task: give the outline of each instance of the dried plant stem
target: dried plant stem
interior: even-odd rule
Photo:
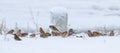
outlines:
[[[30,9],[30,14],[31,14],[31,16],[33,23],[36,26],[37,33],[39,31],[38,29],[39,29],[38,24],[37,22],[36,23],[33,15],[33,12],[31,8],[29,8]],[[37,21],[38,21],[38,20]]]

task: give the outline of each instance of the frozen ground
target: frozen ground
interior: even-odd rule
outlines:
[[[104,37],[88,38],[83,38],[85,39],[79,38],[74,38],[70,37],[66,38],[56,37],[51,37],[44,39],[42,38],[38,38],[34,39],[30,38],[25,39],[24,37],[23,41],[15,41],[10,39],[9,41],[0,40],[0,50],[1,48],[0,52],[5,53],[119,53],[120,51],[119,52],[120,46],[119,37]]]
[[[68,18],[69,28],[82,29],[86,29],[98,27],[111,27],[115,28],[120,27],[119,20],[120,22],[120,0],[0,0],[0,22],[1,24],[2,20],[6,20],[3,22],[6,22],[7,28],[12,29],[10,28],[15,28],[15,23],[18,23],[18,27],[26,29],[29,23],[30,30],[31,29],[35,29],[35,26],[31,17],[30,9],[32,10],[34,18],[36,23],[38,22],[38,25],[42,27],[48,28],[48,27],[50,23],[50,12],[51,8],[58,6],[67,8],[68,10]],[[12,37],[7,37],[11,39],[5,40],[4,39],[2,34],[0,37],[0,53],[120,53],[120,44],[119,39],[120,41],[120,36],[112,37],[103,37],[89,38],[87,37],[83,39],[81,38],[67,37],[69,38],[54,37],[50,37],[45,39],[41,38],[23,38],[23,41],[16,41],[12,40]]]

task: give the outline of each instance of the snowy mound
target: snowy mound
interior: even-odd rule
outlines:
[[[51,14],[58,15],[63,15],[67,14],[67,9],[63,7],[55,7],[51,9]]]
[[[67,22],[68,24],[67,20],[68,16],[67,13],[67,9],[66,8],[58,7],[54,7],[56,8],[52,8],[50,14],[51,12],[51,24],[57,27],[59,31],[63,32],[66,31],[67,31]]]

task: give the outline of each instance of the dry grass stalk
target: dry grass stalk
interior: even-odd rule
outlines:
[[[32,9],[30,8],[29,8],[31,16],[33,23],[34,24],[35,24],[37,32],[39,31],[38,28],[39,30],[38,22],[39,18],[37,19],[37,23],[34,18]],[[38,17],[39,17],[39,16],[38,15]]]

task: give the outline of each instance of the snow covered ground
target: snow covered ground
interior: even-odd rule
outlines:
[[[73,37],[69,38],[71,37],[66,38],[56,37],[48,37],[50,38],[42,39],[44,38],[39,38],[33,39],[31,38],[23,39],[23,41],[16,41],[12,40],[8,41],[0,40],[0,52],[5,53],[118,53],[120,52],[119,48],[120,50],[120,46],[119,37],[104,37],[88,38],[83,38],[85,39],[79,38],[71,38]]]
[[[91,28],[102,27],[107,27],[118,28],[119,31],[120,27],[119,20],[120,22],[120,0],[0,0],[0,23],[1,23],[3,19],[8,29],[14,29],[17,22],[19,28],[26,29],[28,29],[27,28],[29,24],[30,29],[35,29],[36,27],[34,23],[33,22],[32,16],[30,12],[30,8],[31,9],[34,17],[35,22],[38,23],[39,27],[41,27],[48,28],[48,27],[50,23],[50,12],[51,8],[56,7],[64,7],[68,9],[68,22],[69,26],[67,27],[71,28],[83,30],[87,30]],[[0,53],[120,53],[120,44],[119,39],[120,41],[120,37],[119,35],[114,37],[98,37],[92,38],[86,37],[82,39],[82,38],[69,37],[65,38],[57,37],[53,37],[45,38],[45,39],[37,37],[38,38],[23,38],[23,40],[21,41],[16,41],[11,38],[13,37],[8,37],[8,39],[6,40],[4,40],[3,35],[0,35]],[[79,33],[78,35],[80,35]]]

